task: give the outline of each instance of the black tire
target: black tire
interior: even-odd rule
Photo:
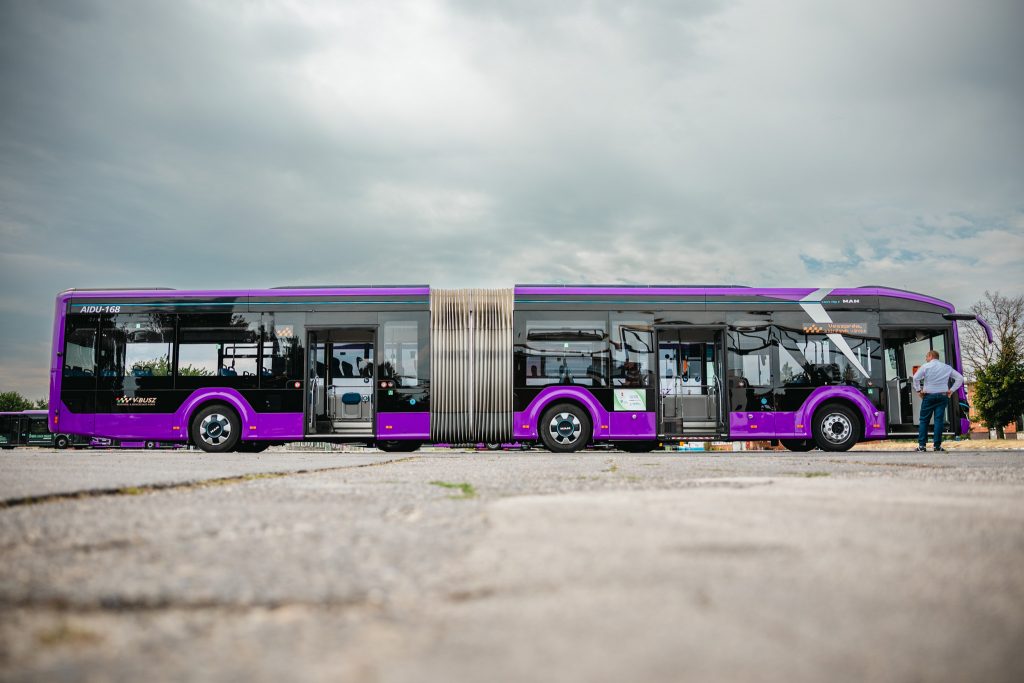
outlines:
[[[237,448],[238,452],[253,453],[259,453],[268,449],[270,445],[270,442],[260,441],[240,441]]]
[[[625,452],[634,453],[644,453],[653,451],[659,443],[655,441],[626,441],[624,442],[615,442],[614,447]]]
[[[71,443],[70,437],[62,434],[58,434],[54,440],[54,445],[56,449],[63,450],[68,448]]]
[[[409,452],[414,452],[420,448],[421,443],[416,441],[407,441],[391,440],[389,441],[379,441],[375,444],[378,449],[385,452],[396,452],[400,453]]]
[[[825,405],[818,409],[814,416],[812,431],[816,445],[824,451],[839,452],[848,450],[859,441],[862,430],[860,418],[854,411],[843,405],[833,403]]]
[[[144,445],[144,448],[148,450],[152,450],[157,448],[157,443],[154,441],[146,441]]]
[[[538,427],[543,444],[550,451],[556,453],[569,453],[578,451],[584,448],[590,440],[592,427],[590,418],[587,411],[574,404],[564,403],[554,405],[543,414]]]
[[[794,452],[807,452],[817,447],[814,441],[809,439],[781,439],[780,442],[787,450]]]
[[[499,443],[490,442],[485,444],[486,449],[490,451],[497,451],[502,450],[502,445]]]
[[[216,453],[231,452],[238,442],[241,429],[240,419],[234,409],[222,404],[214,404],[205,407],[196,413],[192,420],[190,428],[190,435],[192,443],[205,452]]]

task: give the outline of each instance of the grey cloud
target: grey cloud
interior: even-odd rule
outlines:
[[[310,282],[416,281],[443,286],[506,286],[518,281],[646,282],[729,281],[768,285],[887,283],[925,290],[967,307],[986,289],[1024,289],[1024,267],[1011,251],[1024,249],[1024,173],[1022,5],[1011,1],[875,3],[763,2],[636,3],[596,2],[219,3],[93,2],[70,3],[5,2],[0,12],[0,235],[5,245],[0,261],[0,379],[33,395],[43,393],[53,294],[64,287],[158,284],[180,287],[256,286]]]

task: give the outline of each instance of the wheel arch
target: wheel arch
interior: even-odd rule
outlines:
[[[200,411],[212,405],[223,404],[233,409],[239,417],[241,432],[239,436],[239,440],[246,440],[246,436],[250,426],[255,424],[255,412],[249,403],[236,391],[228,389],[200,390],[192,394],[185,402],[179,410],[177,416],[177,425],[182,433],[185,441],[191,441],[190,428],[195,415]]]
[[[527,420],[533,427],[538,438],[541,430],[540,420],[544,413],[554,405],[558,403],[566,403],[574,405],[586,413],[591,421],[592,431],[589,441],[597,440],[601,435],[601,424],[607,424],[607,412],[600,405],[590,392],[571,387],[549,387],[536,396],[526,411]]]
[[[840,405],[851,410],[860,422],[858,434],[860,440],[869,438],[868,428],[881,414],[878,408],[873,405],[861,392],[851,387],[821,387],[812,394],[797,413],[797,423],[807,425],[807,433],[811,434],[810,426],[818,411],[830,404]]]

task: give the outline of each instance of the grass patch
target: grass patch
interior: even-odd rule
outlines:
[[[438,487],[460,491],[461,495],[449,496],[450,499],[457,500],[463,500],[473,498],[477,495],[476,491],[472,484],[465,482],[448,482],[435,480],[430,482],[430,484]]]
[[[67,645],[80,646],[96,644],[102,640],[101,636],[95,632],[72,625],[66,622],[61,623],[49,629],[43,630],[36,633],[36,640],[41,646],[52,647]]]
[[[140,487],[132,487],[126,487],[119,489],[118,494],[121,495],[134,496],[141,495],[147,490]]]
[[[618,470],[618,468],[614,461],[607,461],[610,466],[606,469],[601,471],[608,473],[616,473]]]
[[[804,472],[803,475],[805,478],[809,478],[826,477],[830,476],[830,472],[816,471]]]
[[[274,479],[288,476],[284,473],[255,473],[243,475],[239,478],[243,481],[251,481],[265,479]]]

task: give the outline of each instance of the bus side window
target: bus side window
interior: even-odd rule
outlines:
[[[768,331],[756,330],[758,331],[730,331],[728,335],[728,376],[732,381],[745,380],[745,386],[756,387],[765,387],[771,385],[771,367],[770,360],[771,346],[768,339]]]
[[[611,328],[612,332],[610,339],[612,362],[612,379],[614,386],[629,387],[643,387],[651,384],[650,357],[653,352],[653,328],[650,322],[621,321],[613,318]]]
[[[179,336],[176,384],[178,388],[196,388],[204,386],[230,386],[256,388],[259,327],[259,316],[246,313],[229,311],[220,313],[183,314],[179,318]]]
[[[172,388],[171,368],[174,341],[175,315],[159,313],[139,313],[104,316],[101,321],[98,349],[98,366],[101,388],[128,391]]]
[[[97,317],[90,315],[68,315],[65,330],[65,344],[63,358],[63,377],[70,378],[95,377],[96,361],[95,357],[97,334]]]
[[[283,313],[264,313],[262,317],[260,379],[259,383],[261,388],[284,388],[288,380],[301,380],[303,376],[304,360],[304,350],[303,339],[305,334],[304,315]]]
[[[525,328],[517,334],[517,342],[515,346],[516,382],[521,386],[541,386],[567,384],[595,387],[608,386],[609,362],[607,327],[606,319],[578,319],[568,316],[563,319],[556,314],[550,314],[525,321]]]

